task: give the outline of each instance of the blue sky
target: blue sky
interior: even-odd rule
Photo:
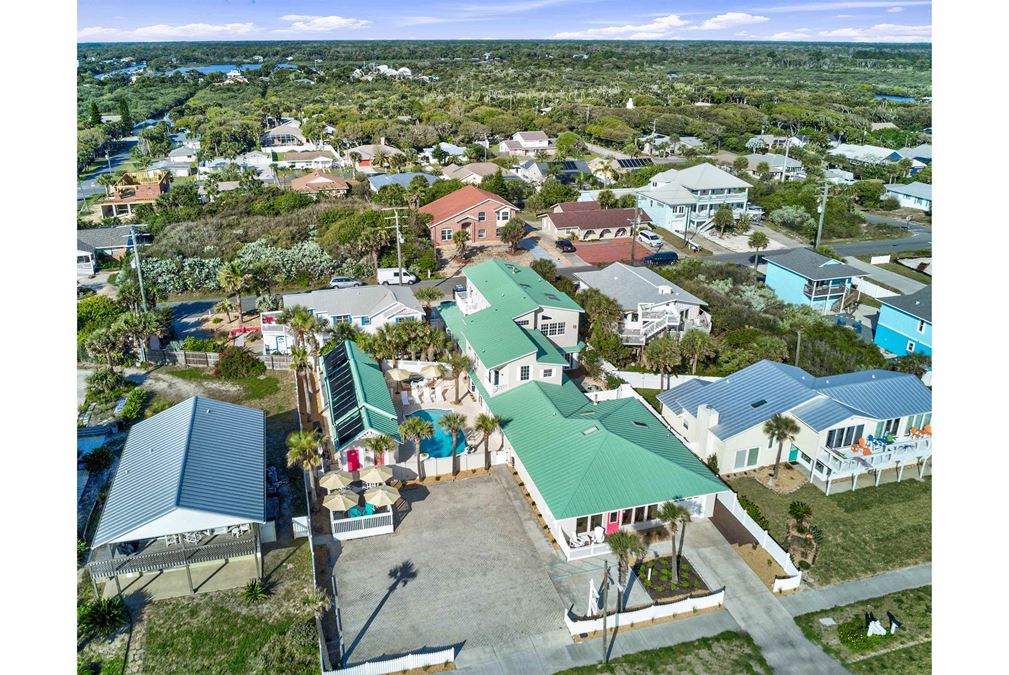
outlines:
[[[84,42],[187,40],[440,39],[643,39],[788,40],[845,42],[931,42],[931,0],[686,0],[673,2],[657,0],[501,0],[431,0],[375,0],[366,3],[325,0],[173,0],[165,4],[116,0],[80,0],[78,4],[78,40]]]

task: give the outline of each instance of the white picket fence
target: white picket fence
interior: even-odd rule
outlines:
[[[866,278],[860,278],[853,282],[853,287],[865,295],[878,299],[892,297],[900,294],[876,284]]]
[[[694,597],[671,603],[656,604],[630,611],[606,615],[607,629],[626,626],[631,627],[638,623],[650,622],[656,619],[671,617],[713,607],[720,607],[724,603],[725,589],[723,588],[706,596]],[[573,619],[567,611],[564,618],[570,634],[575,635],[589,634],[603,630],[603,616],[589,619]]]
[[[715,381],[722,378],[707,376],[685,375],[663,375],[652,373],[643,373],[620,370],[612,364],[603,359],[602,368],[604,372],[617,376],[634,388],[658,389],[665,390],[694,379],[709,381]]]
[[[310,525],[308,521],[308,516],[296,516],[292,518],[293,534],[294,538],[308,537],[310,532]]]
[[[796,567],[789,556],[773,538],[752,519],[739,503],[737,495],[733,492],[720,492],[716,496],[719,501],[756,540],[781,567],[788,576],[786,578],[776,579],[772,589],[774,593],[798,588],[801,582],[802,573]]]
[[[324,675],[382,675],[420,669],[455,662],[455,648],[448,648],[434,652],[410,654],[391,659],[366,662],[338,670],[324,671]]]

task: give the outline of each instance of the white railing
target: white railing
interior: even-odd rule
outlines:
[[[873,447],[870,455],[854,455],[846,448],[820,448],[820,463],[826,454],[827,464],[831,470],[830,478],[849,477],[853,475],[892,467],[898,462],[920,460],[932,456],[931,437],[916,438],[906,437],[877,448]],[[826,479],[826,472],[816,469],[814,464],[815,473]]]
[[[574,560],[583,559],[600,555],[606,555],[612,552],[611,548],[607,542],[595,543],[584,546],[573,548],[566,542],[558,542],[565,554],[568,560]],[[567,533],[563,534],[567,537]]]
[[[697,597],[692,597],[673,603],[658,603],[638,609],[606,615],[607,629],[625,626],[632,627],[637,623],[649,622],[657,619],[675,616],[714,607],[721,607],[724,603],[725,589],[723,588],[708,595]],[[603,630],[603,617],[584,619],[573,618],[567,611],[564,618],[566,625],[571,635],[585,635]]]
[[[723,492],[716,495],[718,500],[740,524],[744,526],[762,548],[778,563],[788,576],[782,579],[776,579],[772,588],[773,592],[779,592],[796,588],[800,585],[802,573],[796,567],[789,556],[773,538],[752,519],[739,503],[737,495],[733,492]]]
[[[384,534],[393,532],[393,512],[389,510],[383,513],[349,518],[332,518],[332,530],[334,538],[341,540]]]
[[[619,370],[615,365],[603,360],[602,365],[603,371],[619,377],[634,388],[657,389],[665,389],[680,385],[692,379],[699,379],[711,382],[722,379],[718,377],[686,375],[663,375],[652,373],[643,373]]]
[[[455,653],[454,647],[433,652],[410,654],[390,659],[371,661],[333,671],[324,671],[322,675],[381,675],[418,670],[425,670],[431,667],[450,663],[454,663]]]

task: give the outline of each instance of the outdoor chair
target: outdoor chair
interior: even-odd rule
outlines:
[[[593,529],[593,539],[594,543],[603,543],[605,540],[605,532],[603,528],[598,526]]]
[[[433,392],[434,397],[436,401],[440,403],[445,401],[444,390],[436,388]]]
[[[408,394],[405,390],[400,392],[401,402],[402,406],[406,407],[409,403],[409,398]]]

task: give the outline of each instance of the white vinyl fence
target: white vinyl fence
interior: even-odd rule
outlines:
[[[635,610],[606,615],[607,629],[625,626],[632,626],[636,624],[679,615],[713,607],[720,607],[724,604],[725,589],[723,588],[708,595],[697,597],[692,597],[673,603],[658,603]],[[581,619],[573,618],[567,611],[564,618],[570,634],[575,635],[589,634],[603,630],[603,616],[589,619]]]
[[[634,388],[641,388],[665,390],[694,379],[699,379],[707,381],[717,381],[718,377],[687,375],[661,375],[653,373],[643,373],[620,370],[612,364],[603,359],[602,368],[604,372],[618,377]]]
[[[410,654],[392,659],[371,661],[333,671],[324,671],[323,675],[384,675],[390,673],[396,673],[431,667],[448,663],[454,663],[455,653],[454,647],[433,652]]]
[[[721,492],[716,495],[718,500],[755,539],[782,568],[788,576],[784,578],[775,580],[772,590],[776,593],[797,588],[801,582],[802,573],[795,566],[790,557],[772,537],[754,521],[739,503],[737,495],[733,492]]]
[[[860,278],[853,283],[853,287],[865,295],[878,299],[892,297],[900,294],[882,287],[865,278]]]

